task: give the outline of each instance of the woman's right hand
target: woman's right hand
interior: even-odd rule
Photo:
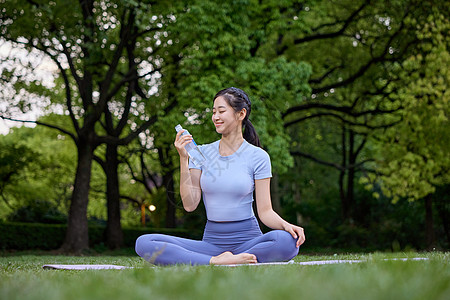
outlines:
[[[185,146],[193,140],[192,135],[180,135],[186,130],[182,129],[177,133],[176,138],[174,144],[181,158],[186,158],[188,157],[188,153],[186,149],[185,150]]]

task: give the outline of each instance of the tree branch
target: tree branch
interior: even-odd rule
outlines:
[[[129,196],[123,195],[119,195],[120,198],[124,199],[136,204],[140,207],[142,205],[143,201],[139,202],[139,201]]]
[[[72,133],[66,130],[55,125],[44,123],[39,121],[21,120],[11,118],[0,115],[0,119],[2,119],[17,122],[28,123],[32,123],[50,128],[55,129],[67,135],[73,139],[76,144],[78,143],[78,140],[76,136]]]
[[[66,98],[66,102],[70,117],[77,133],[79,132],[79,125],[72,108],[72,99],[70,82],[65,70],[55,56],[54,59],[51,54],[47,52],[47,53],[57,65],[58,69],[59,69],[62,76],[65,84]]]
[[[115,132],[112,117],[112,115],[110,111],[109,110],[108,106],[105,106],[105,111],[104,115],[105,119],[105,125],[106,125],[105,129],[109,135],[117,136],[115,134]]]
[[[295,124],[306,120],[309,119],[327,116],[339,119],[340,120],[345,124],[347,124],[353,126],[358,126],[373,130],[377,129],[381,129],[391,127],[401,122],[401,118],[397,121],[391,123],[379,125],[369,125],[367,122],[361,123],[354,122],[347,120],[341,116],[337,114],[331,113],[317,113],[312,115],[304,117],[285,123],[284,126],[286,128]]]
[[[142,132],[155,123],[158,119],[158,115],[153,115],[149,120],[144,123],[136,130],[124,138],[117,140],[116,139],[112,142],[116,142],[120,145],[124,145],[128,144],[134,139]],[[167,115],[178,103],[175,99],[164,109],[164,114]],[[112,141],[105,141],[107,143]]]
[[[152,181],[153,185],[156,187],[158,187],[158,185],[153,175],[150,171],[145,163],[144,158],[144,153],[142,150],[140,156],[141,169],[142,175],[144,179],[147,178]],[[149,190],[151,190],[149,186],[147,191],[152,192]],[[147,184],[144,185],[147,187]]]
[[[292,121],[290,121],[284,124],[285,129],[286,128],[293,125],[304,121],[310,119],[319,117],[328,116],[332,117],[337,118],[343,122],[347,124],[354,125],[356,125],[356,123],[353,123],[344,119],[343,117],[333,113],[317,113],[309,116],[302,117]]]
[[[96,155],[93,156],[94,161],[95,161],[100,165],[106,175],[106,162],[98,156]]]
[[[295,39],[294,42],[295,45],[320,39],[325,39],[337,37],[343,33],[349,26],[354,20],[357,16],[366,6],[370,4],[371,0],[367,0],[356,10],[344,21],[337,22],[340,23],[344,23],[343,25],[338,31],[326,33],[319,33],[317,34]],[[283,53],[286,51],[288,47],[284,46],[279,52]],[[320,26],[315,29],[316,30],[320,29],[321,24]]]
[[[359,146],[358,147],[354,154],[357,157],[367,141],[367,137],[366,135],[363,139],[363,140]]]
[[[151,32],[157,31],[157,30],[161,28],[155,27],[153,28],[147,29],[140,32],[137,32],[134,36],[133,34],[132,39],[137,39],[137,38],[145,35]]]
[[[57,57],[49,52],[49,48],[40,43],[41,46],[32,44],[33,43],[24,43],[44,53],[49,56],[51,60],[55,63],[60,71],[61,75],[63,78],[65,84],[66,98],[66,102],[71,120],[77,133],[79,132],[79,125],[73,112],[72,105],[72,98],[70,86],[70,82],[64,68],[63,68],[61,64],[58,60]],[[16,41],[12,41],[16,43],[18,42]]]
[[[70,71],[78,86],[81,87],[81,83],[82,79],[81,78],[77,73],[77,71],[74,64],[69,51],[65,45],[64,41],[60,41],[60,45],[61,44],[63,48],[63,52],[68,62]],[[85,103],[85,108],[86,110],[87,106]]]
[[[338,69],[342,68],[344,66],[340,65],[342,66],[336,66],[332,68],[324,74],[318,78],[314,79],[310,79],[309,82],[311,84],[317,84],[322,82],[325,78]]]
[[[318,108],[319,109],[324,109],[328,110],[341,112],[346,113],[350,113],[351,111],[351,107],[347,106],[343,106],[341,107],[329,104],[321,103],[310,103],[312,102],[292,107],[282,114],[282,118],[284,118],[288,115],[294,112]]]
[[[137,177],[128,159],[125,158],[124,161],[127,165],[130,171],[132,178],[137,182],[139,182],[145,186],[145,182],[141,179]]]
[[[136,69],[130,69],[114,87],[109,93],[106,98],[111,99],[122,87],[125,83],[134,81],[136,80],[152,74],[161,70],[161,68],[157,68],[142,75],[135,75],[136,74]]]
[[[338,164],[324,161],[324,160],[319,159],[309,154],[298,151],[291,151],[290,154],[294,156],[304,157],[320,164],[332,167],[340,171],[344,171],[346,168]]]
[[[353,82],[358,78],[362,76],[372,65],[379,62],[393,60],[392,58],[389,59],[385,57],[389,53],[389,49],[391,46],[393,41],[402,31],[404,27],[404,19],[406,18],[407,12],[402,20],[398,29],[395,33],[391,35],[386,43],[384,48],[382,52],[377,56],[373,56],[367,63],[360,67],[356,73],[341,81],[335,82],[322,87],[312,89],[312,94],[315,94],[330,90],[331,88],[335,88],[344,86],[349,84]],[[411,42],[407,44],[408,48]]]
[[[403,107],[399,107],[395,109],[387,110],[376,109],[359,112],[353,112],[353,110],[355,103],[352,104],[352,106],[337,106],[329,104],[313,102],[308,103],[292,107],[282,114],[282,118],[284,118],[288,115],[295,112],[313,109],[322,109],[344,113],[350,116],[354,117],[358,117],[369,114],[380,114],[391,113],[399,111]]]
[[[132,98],[132,92],[136,83],[132,80],[129,84],[126,95],[125,100],[124,112],[123,112],[120,120],[118,124],[116,129],[116,133],[120,133],[123,130],[127,123],[131,106]]]
[[[110,67],[107,72],[104,79],[100,85],[100,99],[98,104],[101,109],[99,111],[103,111],[104,106],[121,87],[123,83],[121,80],[121,84],[113,89],[113,92],[109,92],[110,84],[111,86],[113,76],[116,72],[119,61],[126,44],[128,38],[130,34],[131,28],[134,24],[134,14],[131,10],[129,12],[128,20],[125,26],[125,18],[126,12],[124,12],[122,17],[121,24],[120,37],[120,41],[117,47],[112,60],[110,64]],[[132,68],[131,68],[127,75],[131,73]]]
[[[7,206],[12,210],[14,210],[13,206],[12,206],[4,195],[3,191],[3,187],[1,190],[0,188],[0,195],[1,197],[4,201]]]
[[[340,171],[344,171],[350,169],[363,169],[362,166],[365,162],[376,161],[373,159],[368,159],[355,164],[343,166],[339,164],[325,161],[321,159],[317,158],[312,155],[298,151],[291,151],[290,154],[294,156],[304,157],[320,164],[332,167]]]
[[[372,65],[378,62],[383,61],[384,57],[384,54],[380,55],[380,56],[373,58],[364,65],[360,67],[358,71],[352,75],[345,79],[341,81],[335,82],[331,84],[326,85],[322,87],[312,89],[312,94],[315,94],[327,91],[333,88],[337,88],[340,87],[345,86],[353,82],[358,78],[362,76]]]

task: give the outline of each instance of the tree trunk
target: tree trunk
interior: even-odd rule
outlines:
[[[166,190],[166,209],[165,226],[168,228],[176,228],[176,211],[174,187],[174,182],[173,178],[174,174],[173,167],[169,154],[170,146],[165,146],[163,147],[158,147],[158,153],[163,172],[162,171],[163,180],[163,184]]]
[[[65,240],[60,250],[66,252],[79,253],[84,250],[89,248],[88,224],[87,215],[87,209],[90,186],[91,172],[94,148],[87,142],[80,140],[77,146],[78,157],[78,161],[74,186],[70,207],[68,219],[68,225]]]
[[[348,220],[349,218],[349,207],[348,200],[347,196],[345,192],[344,181],[346,170],[345,168],[347,164],[347,160],[346,141],[346,129],[343,125],[342,130],[342,140],[341,138],[342,146],[342,165],[343,169],[340,171],[339,180],[339,187],[341,203],[342,215],[344,221]]]
[[[119,163],[117,157],[118,156],[117,149],[118,145],[113,145],[107,144],[105,169],[107,184],[107,216],[106,239],[107,246],[111,249],[120,248],[123,243],[123,234],[121,226],[120,199],[118,172],[118,167]]]
[[[165,226],[168,228],[175,228],[176,226],[176,214],[175,197],[173,179],[173,173],[172,171],[168,171],[163,177],[163,183],[166,189],[166,222]]]
[[[432,194],[430,194],[425,197],[426,222],[426,242],[427,248],[428,250],[432,250],[435,246],[435,239],[433,221],[432,200]]]
[[[350,219],[354,219],[355,206],[354,199],[354,183],[355,169],[354,167],[350,167],[348,168],[347,179],[347,202],[348,206],[347,208],[348,212],[348,216]],[[356,156],[354,152],[354,133],[350,128],[349,133],[349,142],[348,161],[348,165],[350,166],[354,166],[356,162]]]

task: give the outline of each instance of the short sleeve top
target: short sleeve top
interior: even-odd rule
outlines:
[[[255,180],[272,177],[270,157],[266,151],[259,147],[252,145],[245,140],[237,151],[228,156],[221,156],[219,152],[219,141],[204,145],[198,146],[208,161],[201,167],[196,166],[191,160],[188,167],[202,170],[200,181],[202,192],[203,201],[205,205],[208,220],[215,221],[237,221],[247,219],[254,216],[252,205]]]

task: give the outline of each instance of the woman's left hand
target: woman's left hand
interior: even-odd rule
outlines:
[[[305,238],[304,229],[301,227],[293,225],[288,223],[283,227],[285,227],[284,230],[290,233],[293,237],[293,238],[297,239],[296,246],[297,247],[298,247],[305,242]]]

